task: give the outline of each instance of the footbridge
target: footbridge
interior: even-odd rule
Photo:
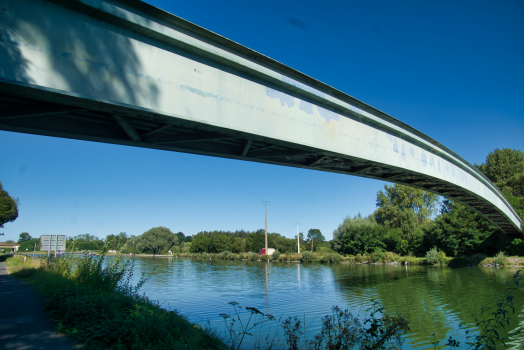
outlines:
[[[406,124],[342,92],[254,51],[164,11],[137,0],[2,0],[0,12],[0,129],[11,131],[222,157],[346,174],[405,184],[439,194],[467,205],[483,215],[509,234],[521,234],[521,220],[497,188],[475,168],[454,152]]]

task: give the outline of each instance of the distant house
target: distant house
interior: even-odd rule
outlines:
[[[20,244],[14,243],[0,243],[0,249],[10,249],[8,250],[13,251],[15,252],[19,250]]]

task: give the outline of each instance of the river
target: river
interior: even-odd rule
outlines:
[[[233,307],[227,303],[234,301],[243,306],[253,307],[277,317],[297,316],[309,326],[307,334],[309,339],[321,329],[321,318],[331,312],[331,307],[336,305],[363,317],[374,300],[378,301],[387,313],[399,313],[409,320],[411,331],[406,337],[405,349],[432,347],[433,336],[439,340],[445,340],[451,335],[463,344],[467,341],[465,331],[457,331],[459,325],[464,325],[472,334],[476,334],[475,322],[472,315],[481,316],[481,306],[495,306],[495,296],[502,296],[517,269],[468,267],[459,268],[415,266],[324,264],[271,263],[240,261],[186,259],[176,258],[136,258],[135,279],[143,274],[149,278],[141,291],[151,298],[160,302],[163,308],[177,310],[192,322],[209,323],[223,335],[226,328],[221,313],[233,313]],[[508,328],[510,331],[524,325],[524,297],[521,291],[515,295],[514,305],[516,311]],[[519,341],[509,344],[508,349],[524,349],[522,336]],[[276,326],[274,322],[265,325],[259,332],[272,332]],[[247,339],[247,347],[254,340]]]

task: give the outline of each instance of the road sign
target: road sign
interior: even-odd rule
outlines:
[[[65,251],[66,247],[66,242],[67,236],[65,235],[42,235],[40,238],[40,250],[43,251]]]

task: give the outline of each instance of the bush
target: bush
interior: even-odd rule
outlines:
[[[500,251],[495,257],[494,259],[494,263],[499,265],[504,266],[508,265],[508,262],[507,257],[504,252]]]
[[[369,255],[369,261],[372,262],[380,262],[384,260],[384,255],[383,251],[379,249],[375,249],[375,251]]]
[[[338,263],[342,261],[343,259],[341,255],[333,252],[333,253],[328,254],[327,257],[329,263]]]
[[[365,260],[366,262],[366,258],[362,256],[363,255],[359,253],[355,255],[355,262],[360,263],[364,262]]]
[[[217,257],[221,259],[228,259],[230,254],[231,254],[231,252],[227,250],[222,252],[218,254],[217,253]]]
[[[436,247],[431,248],[426,254],[425,259],[428,264],[436,265],[445,264],[446,262],[446,256],[444,252],[442,251],[438,251]]]
[[[306,251],[302,253],[302,262],[312,262],[314,260],[313,253],[310,252],[310,251]]]
[[[270,256],[265,254],[263,255],[260,256],[260,257],[262,261],[268,261],[270,258]]]
[[[273,260],[279,260],[279,259],[281,255],[281,254],[277,249],[273,254],[271,258]]]
[[[383,261],[387,263],[394,261],[395,261],[399,258],[398,257],[395,253],[391,252],[385,252],[383,255]]]
[[[251,261],[258,261],[259,259],[259,255],[255,253],[253,253],[252,255],[251,253],[250,260]]]

